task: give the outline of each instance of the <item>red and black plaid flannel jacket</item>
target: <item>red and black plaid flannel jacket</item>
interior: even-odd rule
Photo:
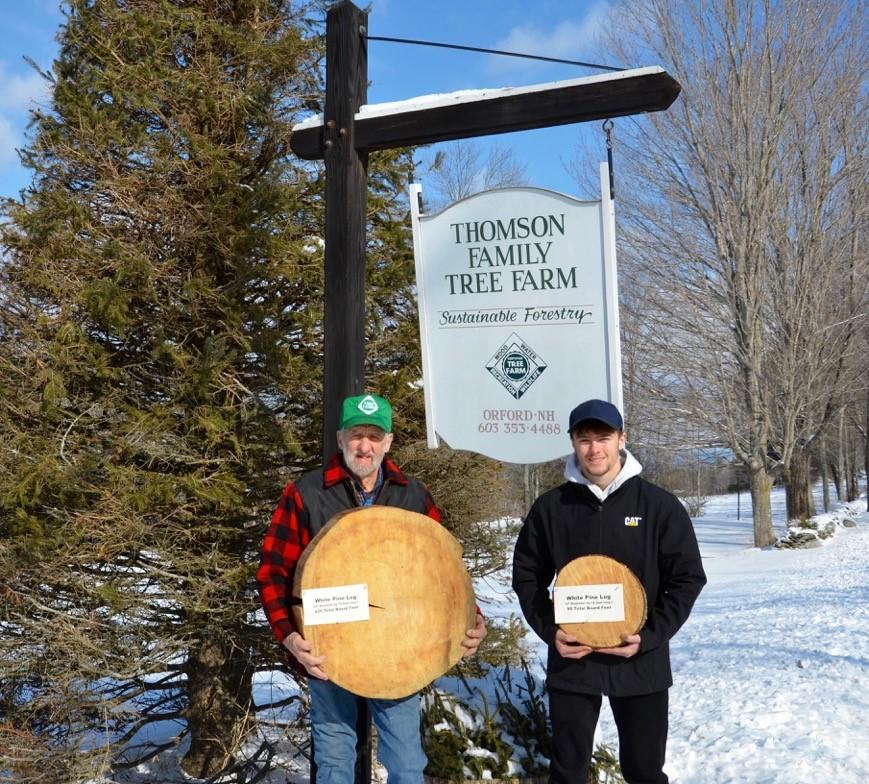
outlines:
[[[314,475],[321,475],[323,492],[336,494],[347,499],[346,508],[352,508],[353,504],[348,500],[356,497],[349,485],[353,480],[340,458],[339,454],[335,454],[325,468],[307,475],[297,482],[289,483],[284,490],[265,537],[261,552],[260,564],[256,578],[265,615],[279,644],[296,629],[290,610],[290,594],[297,562],[313,535],[303,520],[307,517],[305,503],[298,486],[306,479],[315,479]],[[410,481],[392,460],[385,456],[382,466],[384,474],[383,486],[378,498],[383,498],[390,484],[407,487]],[[441,523],[442,516],[428,491],[423,487],[424,514]]]

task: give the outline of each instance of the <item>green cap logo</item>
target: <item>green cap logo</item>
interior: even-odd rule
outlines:
[[[373,425],[388,433],[392,431],[392,409],[388,401],[376,395],[367,394],[358,396],[352,396],[345,399],[342,405],[339,429],[344,430],[359,425]]]

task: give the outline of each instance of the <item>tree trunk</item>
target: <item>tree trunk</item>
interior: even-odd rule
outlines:
[[[839,414],[838,437],[838,448],[836,478],[838,500],[841,502],[847,500],[847,485],[846,452],[847,448],[846,443],[844,421],[844,409]]]
[[[527,512],[538,496],[540,491],[540,482],[541,466],[538,464],[524,464],[524,510]]]
[[[851,433],[846,431],[843,440],[843,451],[844,455],[843,474],[842,478],[845,492],[845,499],[848,503],[857,499],[857,466],[856,451],[853,444]]]
[[[846,466],[847,473],[846,476],[846,497],[848,502],[856,501],[859,496],[858,483],[858,452],[855,444],[851,443],[851,439],[849,437],[849,447],[847,451]]]
[[[809,486],[809,459],[807,449],[795,449],[793,453],[789,464],[783,476],[785,486],[787,514],[788,521],[797,520],[804,522],[810,518],[812,514]]]
[[[829,465],[830,470],[832,474],[833,483],[836,490],[837,498],[840,502],[844,500],[844,496],[842,488],[842,482],[839,470],[838,463],[831,462]]]
[[[232,755],[240,740],[244,737],[252,703],[251,684],[252,671],[243,652],[218,630],[206,630],[190,649],[185,669],[187,676],[187,707],[185,711],[190,739],[190,746],[180,765],[187,774],[196,778],[206,778],[216,774],[232,762]]]
[[[786,512],[786,520],[788,524],[795,519],[793,511],[795,502],[792,488],[793,484],[792,469],[790,464],[783,468],[781,475],[781,480],[785,490]]]
[[[867,392],[866,401],[864,439],[864,468],[867,480],[867,511],[869,511],[869,392]]]
[[[753,511],[754,546],[759,547],[765,547],[774,543],[776,539],[773,529],[770,496],[772,481],[765,469],[763,457],[759,459],[753,459],[748,468]]]
[[[829,512],[831,504],[829,484],[829,472],[827,460],[826,443],[826,439],[822,437],[820,440],[819,459],[822,480],[823,502],[823,509],[825,513]]]

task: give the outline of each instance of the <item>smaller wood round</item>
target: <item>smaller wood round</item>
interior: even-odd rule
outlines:
[[[637,577],[627,566],[612,558],[600,555],[581,556],[571,561],[559,571],[555,583],[556,587],[609,584],[621,583],[624,587],[624,600],[625,620],[618,622],[589,622],[560,624],[561,629],[574,637],[581,643],[594,648],[617,647],[623,643],[621,635],[637,633],[646,621],[647,607],[645,590]]]

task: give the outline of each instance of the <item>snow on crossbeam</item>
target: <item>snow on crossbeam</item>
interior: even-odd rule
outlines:
[[[679,83],[660,67],[653,66],[607,74],[519,87],[488,88],[422,96],[401,101],[361,106],[354,118],[354,147],[359,150],[374,150],[429,143],[608,118],[667,109],[682,90]],[[323,115],[316,115],[294,126],[290,146],[299,157],[310,159],[322,158],[324,152]]]

